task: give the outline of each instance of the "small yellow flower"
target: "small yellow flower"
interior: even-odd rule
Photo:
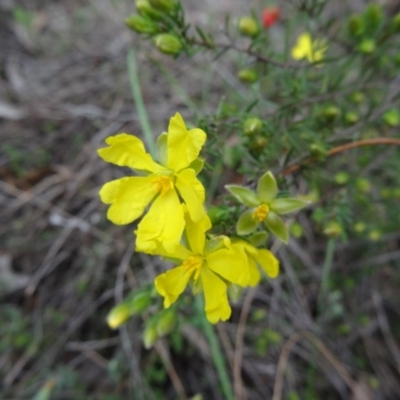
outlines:
[[[292,49],[292,57],[297,60],[307,58],[310,63],[319,63],[323,60],[325,51],[327,50],[327,44],[325,40],[317,40],[313,41],[309,33],[303,33],[298,39],[296,45]]]
[[[181,115],[177,113],[169,122],[168,132],[160,135],[157,142],[158,163],[146,152],[142,141],[135,136],[124,133],[106,138],[106,143],[110,146],[97,150],[100,157],[107,162],[131,168],[143,176],[125,177],[111,181],[105,184],[100,191],[101,200],[107,204],[111,204],[107,216],[113,223],[121,225],[130,223],[141,217],[147,206],[151,203],[150,209],[139,224],[137,232],[138,240],[149,250],[155,247],[155,240],[159,241],[167,249],[172,252],[181,239],[185,223],[181,203],[181,198],[186,205],[193,221],[201,221],[206,215],[203,205],[205,194],[204,188],[197,178],[194,165],[198,159],[199,153],[206,139],[206,133],[199,128],[188,130]]]
[[[164,307],[167,308],[176,301],[183,292],[188,284],[192,283],[197,291],[203,291],[205,299],[205,312],[208,320],[212,323],[216,323],[220,320],[226,321],[231,316],[231,308],[228,301],[227,292],[227,284],[232,283],[242,286],[248,285],[249,279],[249,271],[247,267],[247,258],[242,247],[231,243],[230,239],[226,237],[216,237],[210,240],[206,240],[205,232],[212,226],[208,217],[197,223],[193,222],[185,212],[186,221],[185,236],[187,247],[178,244],[174,252],[168,252],[159,247],[159,254],[165,257],[180,260],[181,264],[158,276],[155,280],[155,285],[159,294],[164,297]]]

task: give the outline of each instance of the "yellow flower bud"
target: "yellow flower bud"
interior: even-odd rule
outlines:
[[[158,26],[149,20],[140,15],[135,14],[125,19],[125,23],[130,29],[135,31],[139,33],[143,33],[152,34],[158,32]]]
[[[355,232],[359,233],[363,233],[365,231],[366,227],[365,223],[361,222],[357,222],[354,226],[354,228]]]
[[[129,307],[127,304],[121,303],[111,309],[106,319],[107,321],[108,326],[112,329],[116,329],[121,325],[128,320],[130,316],[130,312]]]
[[[250,83],[250,84],[255,82],[258,80],[258,76],[257,72],[254,69],[248,68],[244,69],[242,69],[238,72],[238,76],[239,80],[245,83]]]
[[[375,229],[371,231],[368,236],[371,241],[377,241],[382,237],[382,233],[377,229]]]
[[[245,120],[243,126],[244,133],[247,135],[252,135],[260,133],[262,126],[262,122],[260,119],[256,118],[249,118]]]
[[[252,37],[256,36],[259,32],[259,26],[257,22],[254,18],[250,17],[242,17],[239,21],[238,26],[239,32],[243,35],[247,36]]]
[[[182,44],[178,37],[174,35],[170,34],[158,34],[155,39],[155,43],[158,49],[162,52],[166,54],[172,55],[176,55],[180,53],[182,49]]]

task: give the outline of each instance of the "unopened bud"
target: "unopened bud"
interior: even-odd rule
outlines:
[[[383,19],[383,15],[382,8],[380,5],[376,4],[369,4],[366,8],[364,14],[364,20],[366,24],[371,30],[375,30],[379,25]]]
[[[243,126],[243,130],[246,135],[254,135],[260,133],[260,132],[262,128],[262,122],[260,119],[253,117],[255,118],[247,118],[244,122]]]
[[[334,221],[332,221],[328,223],[328,224],[324,229],[323,233],[327,236],[333,238],[340,236],[343,232],[342,228],[340,224]]]
[[[327,107],[323,110],[322,117],[328,122],[333,122],[340,114],[340,109],[337,107],[332,105]]]
[[[294,237],[298,239],[302,237],[303,237],[304,233],[302,226],[297,222],[295,222],[291,225],[290,230],[290,234]]]
[[[386,124],[392,127],[395,127],[400,125],[400,114],[398,110],[396,109],[391,109],[387,111],[386,111],[383,116],[383,119]]]
[[[355,92],[350,95],[350,101],[351,101],[356,104],[358,104],[362,103],[365,99],[365,95],[361,92]]]
[[[156,327],[154,323],[150,323],[144,330],[142,338],[144,346],[146,349],[150,349],[158,339],[158,335]]]
[[[258,79],[258,75],[256,71],[253,69],[248,68],[244,69],[241,69],[238,73],[238,77],[240,80],[241,81],[245,83],[251,83],[249,84],[256,82]]]
[[[215,225],[225,220],[229,214],[224,208],[216,206],[210,206],[208,209],[207,213],[210,219],[212,224]]]
[[[358,15],[353,15],[350,19],[348,25],[348,29],[350,33],[353,37],[357,37],[361,35],[364,31],[364,24],[362,18]]]
[[[357,222],[354,226],[354,230],[358,233],[363,233],[365,231],[366,227],[365,223],[361,222]]]
[[[159,34],[161,35],[157,35],[155,39],[155,43],[158,49],[162,52],[166,54],[172,55],[176,55],[180,53],[182,50],[182,44],[177,36],[170,34]]]
[[[257,22],[254,18],[250,17],[242,17],[239,21],[238,26],[239,32],[243,35],[251,37],[253,37],[257,35],[259,31],[259,27]]]
[[[157,10],[162,11],[168,13],[172,11],[175,7],[175,1],[173,0],[149,0],[150,5]]]
[[[327,153],[327,150],[322,144],[316,143],[312,144],[311,144],[309,148],[312,155],[319,158],[323,158],[325,157]]]
[[[363,54],[367,55],[371,54],[375,51],[376,47],[376,44],[374,40],[370,39],[364,39],[359,46],[359,51]]]
[[[135,6],[138,13],[142,16],[147,17],[151,19],[158,20],[162,18],[162,14],[161,14],[151,6],[148,0],[136,0]]]
[[[139,33],[143,33],[152,34],[158,32],[159,29],[158,26],[149,20],[140,15],[135,14],[125,19],[125,24],[131,29]]]
[[[371,191],[371,183],[365,178],[358,178],[356,182],[356,186],[358,190],[364,193],[367,193]]]
[[[395,15],[391,22],[392,30],[395,32],[400,32],[400,13],[399,13]]]
[[[371,231],[368,236],[371,241],[377,241],[382,237],[382,233],[377,229],[375,229]]]
[[[336,183],[342,185],[348,182],[349,178],[350,178],[348,173],[344,172],[340,172],[335,175],[334,179]]]
[[[111,329],[115,329],[117,328],[129,319],[130,315],[130,312],[129,307],[127,304],[121,303],[111,309],[106,319],[108,325]]]
[[[345,121],[347,124],[352,125],[356,124],[359,120],[359,115],[356,113],[352,111],[350,111],[346,113],[344,117]]]
[[[169,333],[173,330],[177,323],[177,318],[176,311],[172,309],[167,309],[169,310],[165,310],[159,318],[156,325],[156,329],[159,336],[161,336],[165,335]]]
[[[249,149],[255,153],[258,154],[262,153],[268,144],[268,140],[264,137],[260,135],[258,135],[250,142],[249,147]]]

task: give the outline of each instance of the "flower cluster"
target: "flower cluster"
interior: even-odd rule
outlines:
[[[267,238],[264,231],[255,232],[260,221],[279,238],[286,242],[288,238],[286,227],[278,215],[301,209],[306,203],[298,199],[276,199],[278,191],[275,179],[269,171],[260,178],[256,193],[240,186],[231,185],[226,187],[236,198],[251,209],[244,212],[237,224],[238,237],[214,236],[209,233],[212,226],[204,205],[205,189],[197,176],[203,165],[203,160],[198,156],[206,140],[206,133],[200,129],[187,129],[182,116],[178,113],[170,119],[167,133],[163,133],[158,137],[156,145],[157,161],[146,151],[143,142],[135,136],[124,133],[106,138],[107,147],[97,151],[104,161],[134,170],[138,175],[116,179],[105,184],[100,191],[101,200],[110,206],[106,217],[117,225],[128,224],[142,217],[136,232],[136,251],[160,256],[173,261],[177,265],[155,278],[156,291],[164,298],[164,307],[168,308],[178,299],[188,285],[192,286],[195,292],[204,292],[205,312],[210,323],[227,320],[232,315],[226,290],[230,284],[243,287],[257,285],[261,276],[257,265],[271,278],[277,277],[279,270],[279,262],[269,250],[256,248]]]

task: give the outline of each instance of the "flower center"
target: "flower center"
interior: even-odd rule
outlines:
[[[163,175],[165,176],[159,176],[152,179],[151,183],[156,186],[156,191],[162,195],[160,196],[165,196],[168,192],[169,191],[174,189],[174,183],[172,177]]]
[[[185,269],[185,272],[189,273],[191,276],[194,272],[194,278],[195,282],[198,278],[203,264],[203,258],[199,256],[190,256],[190,257],[186,259],[182,265]]]
[[[269,209],[268,205],[264,204],[258,206],[252,214],[252,219],[255,220],[259,223],[263,221],[267,215],[269,211]]]

